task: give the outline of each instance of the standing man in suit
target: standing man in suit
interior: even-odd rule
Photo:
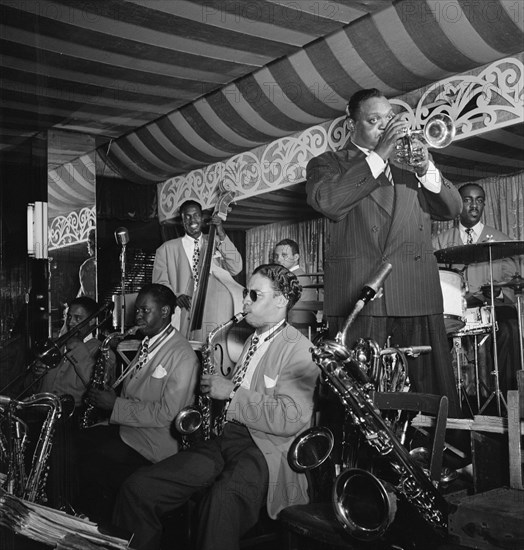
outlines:
[[[316,311],[300,309],[300,305],[306,302],[318,300],[314,288],[304,288],[304,286],[308,286],[312,285],[312,280],[306,273],[304,269],[300,267],[299,263],[300,257],[298,244],[293,239],[284,239],[275,244],[274,255],[274,262],[285,267],[295,274],[300,284],[303,288],[301,296],[294,308],[289,312],[288,321],[305,335],[308,336],[308,330],[315,331],[316,323]]]
[[[172,291],[164,285],[152,284],[143,287],[136,298],[136,323],[144,337],[140,349],[123,374],[123,386],[119,397],[113,389],[89,389],[88,400],[98,408],[110,412],[109,425],[96,426],[81,431],[78,440],[78,459],[80,483],[80,507],[89,517],[109,520],[117,490],[125,478],[139,467],[158,462],[178,452],[178,443],[171,433],[171,424],[177,413],[184,407],[193,403],[199,372],[198,358],[188,342],[171,324],[171,318],[175,305],[176,299]]]
[[[520,368],[519,332],[513,289],[497,287],[497,283],[505,283],[519,272],[514,258],[506,257],[492,262],[497,328],[497,351],[500,387],[504,395],[510,389],[517,389],[516,371]],[[463,208],[457,225],[437,235],[433,240],[433,245],[436,250],[457,246],[468,245],[490,241],[506,241],[511,240],[509,236],[493,227],[483,224],[481,220],[485,206],[485,191],[479,184],[469,183],[462,186],[459,190],[463,203]],[[467,287],[466,301],[469,307],[474,308],[491,303],[490,291],[481,289],[490,283],[490,262],[477,262],[466,266],[453,266],[457,269],[462,269]]]
[[[428,155],[427,148],[423,146],[418,160],[411,165],[392,162],[397,140],[406,134],[409,124],[399,115],[395,115],[389,102],[378,89],[369,89],[356,92],[348,103],[347,112],[350,124],[351,140],[343,150],[321,154],[308,162],[306,187],[309,204],[328,218],[325,252],[325,309],[331,334],[336,334],[353,308],[362,289],[383,263],[391,263],[393,268],[383,287],[383,296],[367,304],[347,333],[347,344],[350,348],[359,337],[372,337],[382,348],[389,337],[391,345],[431,345],[432,353],[409,361],[409,375],[414,390],[448,396],[450,416],[459,416],[460,408],[443,319],[443,304],[437,265],[431,243],[431,219],[452,219],[461,212],[461,199],[453,185],[443,177]]]
[[[209,332],[227,320],[236,312],[240,311],[242,287],[231,277],[241,272],[243,264],[240,254],[224,230],[222,220],[218,215],[213,216],[210,222],[216,226],[215,246],[207,292],[208,297],[204,311],[202,330],[195,334],[189,334],[189,328],[192,298],[201,275],[201,262],[208,244],[207,237],[202,234],[204,223],[201,206],[197,201],[189,200],[181,205],[180,212],[185,233],[183,237],[167,241],[157,249],[154,262],[152,281],[170,287],[177,297],[177,303],[180,320],[177,326],[183,335],[192,340],[204,341]],[[230,307],[225,307],[225,302]]]
[[[152,467],[137,472],[126,481],[120,492],[113,521],[118,526],[134,532],[133,547],[139,550],[158,550],[161,536],[161,518],[163,514],[182,505],[197,492],[205,490],[198,513],[197,546],[200,550],[229,550],[238,548],[240,537],[256,523],[261,507],[266,503],[269,515],[274,518],[285,506],[307,502],[307,486],[305,475],[294,472],[287,463],[287,452],[294,438],[310,425],[313,409],[313,395],[319,371],[312,360],[309,350],[312,343],[286,322],[287,312],[300,297],[300,286],[295,275],[280,265],[266,264],[255,269],[245,292],[244,307],[247,322],[256,329],[246,344],[231,380],[218,375],[204,374],[201,381],[201,390],[212,398],[227,402],[226,422],[221,436],[200,443]]]

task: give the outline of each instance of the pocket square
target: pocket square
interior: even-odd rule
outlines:
[[[154,378],[160,379],[163,378],[167,375],[167,371],[161,366],[163,365],[158,365],[154,371],[152,375],[153,379]]]
[[[265,387],[268,388],[272,388],[276,386],[277,381],[278,377],[275,379],[273,379],[265,375],[264,374],[264,379]]]

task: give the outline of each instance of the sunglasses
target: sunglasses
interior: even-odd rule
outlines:
[[[256,302],[258,298],[265,294],[269,293],[273,293],[275,291],[256,291],[252,289],[250,290],[249,290],[245,288],[243,290],[243,296],[244,300],[249,294],[249,297],[252,302]]]

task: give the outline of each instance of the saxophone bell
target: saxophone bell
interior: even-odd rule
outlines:
[[[203,416],[200,410],[193,406],[187,406],[182,408],[176,416],[174,422],[174,426],[177,432],[184,436],[193,434],[201,428],[203,421]]]

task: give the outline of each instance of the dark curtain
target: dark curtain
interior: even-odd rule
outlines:
[[[142,185],[115,178],[103,177],[97,177],[96,194],[96,201],[97,219],[110,219],[140,221],[145,222],[157,218],[157,185]]]

